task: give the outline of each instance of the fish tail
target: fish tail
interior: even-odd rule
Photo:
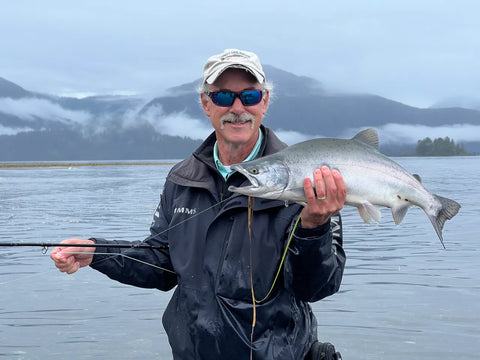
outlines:
[[[449,220],[455,216],[458,212],[461,206],[460,204],[453,200],[437,195],[432,195],[440,202],[441,206],[437,214],[435,215],[431,215],[427,214],[441,242],[445,249],[443,241],[442,230],[446,220]]]

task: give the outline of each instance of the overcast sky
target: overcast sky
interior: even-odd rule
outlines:
[[[474,0],[334,0],[226,2],[182,0],[176,1],[146,0],[126,1],[0,0],[0,76],[30,90],[54,94],[92,94],[125,93],[157,94],[169,87],[192,81],[200,77],[204,62],[210,55],[231,47],[255,51],[263,62],[296,74],[315,78],[331,89],[376,94],[414,106],[425,107],[445,98],[460,97],[480,98],[480,1]]]

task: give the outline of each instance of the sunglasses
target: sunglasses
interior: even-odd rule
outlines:
[[[244,106],[252,106],[258,104],[262,99],[265,90],[248,90],[240,92],[235,92],[227,90],[221,90],[219,91],[206,91],[205,94],[211,98],[214,104],[218,106],[224,107],[228,107],[232,106],[237,96],[241,101]]]

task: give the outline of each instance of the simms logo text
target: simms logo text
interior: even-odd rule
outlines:
[[[178,208],[174,208],[174,214],[180,214],[178,213],[193,215],[197,213],[197,209],[195,208],[189,209],[191,208],[183,207],[176,207]]]

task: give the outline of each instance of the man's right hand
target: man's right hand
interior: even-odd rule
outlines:
[[[68,239],[61,242],[64,246],[54,248],[49,257],[55,262],[55,266],[62,272],[66,272],[68,274],[73,274],[80,268],[92,264],[93,254],[95,251],[95,247],[76,247],[68,246],[68,244],[76,244],[85,243],[94,244],[94,240],[78,239]]]

